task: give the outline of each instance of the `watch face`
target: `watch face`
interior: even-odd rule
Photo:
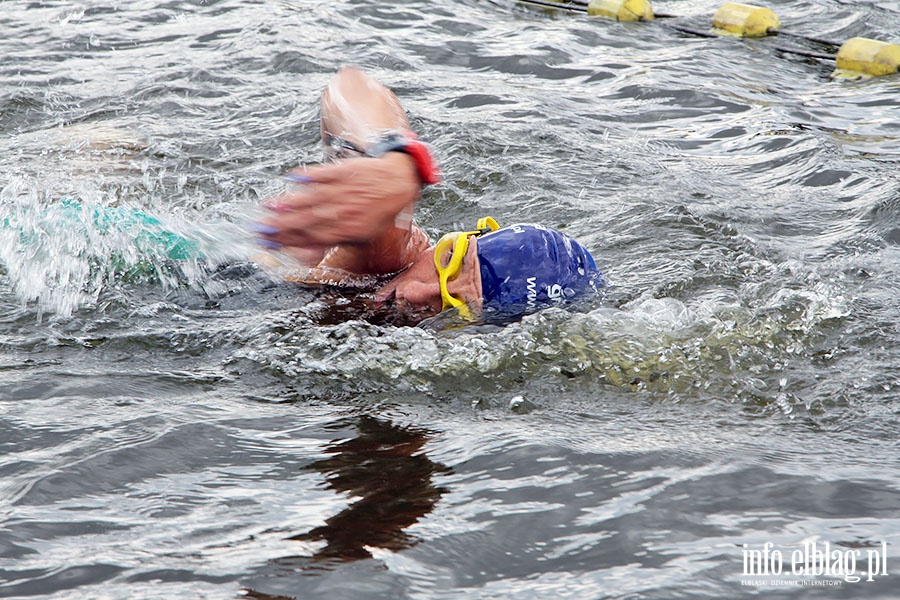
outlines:
[[[407,144],[416,141],[414,137],[408,138],[401,133],[397,132],[391,132],[381,136],[378,140],[365,154],[371,157],[378,157],[382,156],[388,152],[395,151],[405,151]]]

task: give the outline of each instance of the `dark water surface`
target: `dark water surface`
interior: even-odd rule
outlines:
[[[620,24],[478,0],[314,2],[309,1],[13,2],[0,5],[0,596],[67,598],[659,598],[900,598],[900,374],[900,81],[896,76],[855,83],[829,81],[832,64],[777,52],[772,41],[691,38],[656,24]],[[316,323],[324,300],[238,266],[254,245],[243,227],[293,164],[319,160],[317,94],[334,70],[347,63],[362,65],[399,94],[416,128],[439,152],[447,181],[426,193],[416,216],[431,235],[472,224],[479,215],[562,227],[589,246],[614,285],[604,301],[585,312],[548,311],[502,329],[437,332],[356,322]],[[860,35],[897,43],[900,15],[896,2],[771,1],[787,30],[839,40]],[[86,220],[65,224],[59,199],[147,211],[200,245],[207,260],[170,263],[125,234],[99,230]],[[744,576],[744,550],[762,550],[767,542],[786,556],[811,547],[861,552],[855,573],[867,570],[866,557],[887,547],[887,574],[856,582],[837,576]],[[655,7],[704,28],[717,2],[669,0]]]

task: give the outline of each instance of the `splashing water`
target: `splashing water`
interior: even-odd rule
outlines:
[[[189,232],[187,222],[161,218],[140,210],[113,205],[117,198],[81,200],[70,198],[48,201],[37,192],[25,190],[23,180],[15,180],[0,191],[0,261],[13,291],[23,304],[35,303],[39,313],[51,312],[63,317],[71,316],[78,309],[97,306],[105,293],[109,292],[112,300],[122,297],[128,284],[158,285],[167,290],[188,286],[214,295],[214,283],[206,276],[209,269],[230,260],[246,259],[254,252],[250,234],[237,225],[226,223],[193,226]]]

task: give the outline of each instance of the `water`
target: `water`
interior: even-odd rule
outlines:
[[[3,2],[0,73],[0,373],[3,407],[0,417],[0,596],[63,598],[731,598],[896,598],[900,523],[898,432],[900,132],[896,76],[853,83],[829,81],[832,64],[777,53],[764,41],[690,38],[657,25],[612,23],[493,2],[176,2]],[[480,215],[560,226],[591,248],[613,284],[605,300],[582,312],[550,310],[507,327],[438,332],[325,317],[334,301],[240,266],[254,250],[244,227],[290,166],[319,159],[316,97],[329,76],[344,63],[361,65],[397,92],[419,133],[437,149],[447,181],[424,196],[416,216],[431,235],[469,225]],[[896,42],[900,13],[895,2],[772,1],[789,31],[840,40],[859,35]],[[861,552],[857,574],[886,541],[888,574],[857,582],[838,576],[746,577],[743,551],[770,543],[787,556],[812,545]],[[203,258],[174,261],[81,219],[71,228],[57,217],[65,197],[89,207],[145,212],[201,246]],[[717,3],[670,1],[655,6],[704,28]]]

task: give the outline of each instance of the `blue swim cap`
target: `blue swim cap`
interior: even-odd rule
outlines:
[[[551,305],[569,302],[601,289],[606,283],[590,253],[577,242],[559,231],[537,225],[519,225],[505,227],[477,238],[477,254],[479,259],[483,292],[484,321],[489,322],[508,322]]]

